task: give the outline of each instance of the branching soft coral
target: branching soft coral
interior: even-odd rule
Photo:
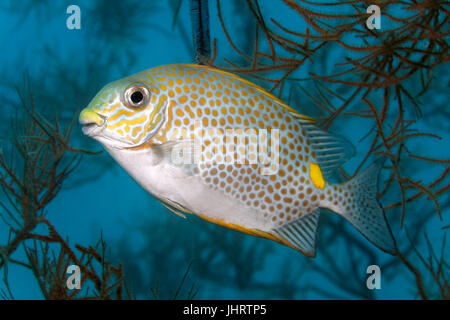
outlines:
[[[57,118],[52,124],[35,110],[32,94],[20,95],[25,116],[15,120],[11,139],[12,147],[7,156],[4,152],[0,156],[0,182],[6,202],[0,202],[2,209],[0,213],[1,221],[9,227],[9,236],[7,242],[0,246],[0,271],[4,272],[4,282],[3,297],[14,298],[8,280],[8,265],[15,264],[30,269],[34,274],[44,297],[48,299],[105,299],[130,297],[123,280],[121,265],[115,267],[104,259],[105,243],[101,240],[97,246],[88,248],[78,245],[73,249],[46,217],[46,207],[58,194],[64,182],[76,168],[83,154],[88,154],[88,151],[75,148],[70,145],[70,138],[74,122],[65,129],[61,128]],[[78,266],[82,273],[83,290],[70,290],[66,284],[67,278],[67,267],[72,264]],[[28,261],[20,261],[13,258],[14,253],[23,246]]]

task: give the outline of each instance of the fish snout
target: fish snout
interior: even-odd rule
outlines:
[[[84,126],[83,127],[82,129],[84,134],[89,135],[93,134],[96,130],[102,127],[106,123],[105,118],[101,115],[94,111],[89,108],[84,108],[81,112],[79,116],[79,123]]]

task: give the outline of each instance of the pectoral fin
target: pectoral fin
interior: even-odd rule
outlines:
[[[200,157],[201,145],[192,139],[181,139],[174,141],[169,141],[162,144],[154,145],[153,148],[158,154],[162,161],[163,161],[174,167],[174,169],[181,169],[184,175],[190,176],[199,172],[197,170]]]

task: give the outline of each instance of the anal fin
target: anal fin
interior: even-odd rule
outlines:
[[[297,250],[310,257],[314,257],[315,255],[316,239],[317,227],[320,214],[320,208],[317,208],[316,210],[295,221],[291,222],[273,230],[272,233],[278,237],[280,242]]]

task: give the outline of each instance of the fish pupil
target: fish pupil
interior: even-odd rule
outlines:
[[[138,104],[142,102],[144,98],[143,93],[139,91],[135,91],[135,92],[131,94],[130,98],[131,100],[134,104]]]

